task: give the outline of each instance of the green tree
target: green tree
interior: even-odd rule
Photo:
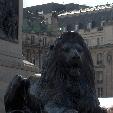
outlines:
[[[24,19],[23,21],[23,25],[22,29],[23,27],[23,32],[31,32],[32,29],[29,23],[29,20],[28,19]]]
[[[44,21],[40,23],[41,31],[42,32],[47,32],[47,26],[45,22]]]
[[[38,21],[34,21],[32,24],[32,31],[36,32],[34,33],[41,32],[41,27],[39,22]]]

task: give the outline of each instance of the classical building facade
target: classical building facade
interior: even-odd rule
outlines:
[[[112,97],[113,95],[113,58],[112,60],[113,56],[113,22],[108,22],[103,24],[99,27],[93,29],[89,27],[89,29],[85,30],[79,30],[79,32],[83,37],[91,52],[92,57],[93,59],[95,70],[95,84],[96,90],[98,97]]]
[[[23,55],[25,58],[27,60],[37,66],[38,66],[38,73],[42,72],[41,71],[41,69],[43,62],[44,54],[45,56],[48,50],[48,47],[53,44],[55,40],[57,37],[53,36],[49,36],[45,33],[41,34],[37,33],[39,34],[33,33],[23,33],[23,41],[22,45],[23,49],[22,48],[23,52]]]

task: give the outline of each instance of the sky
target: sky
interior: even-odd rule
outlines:
[[[107,3],[108,2],[109,3],[113,3],[113,0],[23,0],[23,6],[24,8],[27,7],[38,5],[49,3],[51,3],[51,2],[63,4],[72,3],[83,5],[94,6],[99,5],[103,5]]]

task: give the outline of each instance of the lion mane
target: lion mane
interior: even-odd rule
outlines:
[[[40,81],[41,90],[40,97],[43,104],[46,104],[46,109],[49,109],[50,106],[60,105],[64,107],[64,109],[67,109],[76,110],[80,112],[88,112],[97,109],[101,109],[98,107],[99,103],[96,94],[94,82],[94,75],[95,77],[93,62],[88,48],[83,39],[78,33],[74,32],[66,32],[61,35],[61,37],[56,40],[54,45],[51,46],[49,51],[45,59],[44,66],[43,64],[42,71],[42,75]]]

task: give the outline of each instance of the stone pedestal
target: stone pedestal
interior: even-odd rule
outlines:
[[[4,113],[4,100],[3,100],[5,92],[9,83],[15,75],[19,74],[24,75],[26,76],[34,73],[32,66],[24,64],[22,58],[22,37],[21,35],[22,31],[23,7],[23,0],[1,0],[0,3],[0,7],[2,7],[4,3],[4,8],[5,6],[7,10],[3,11],[6,13],[2,15],[2,20],[0,22],[1,22],[0,27],[0,113]],[[9,9],[8,3],[11,7]],[[6,27],[7,25],[7,28],[3,28]],[[18,9],[15,9],[16,8]]]

